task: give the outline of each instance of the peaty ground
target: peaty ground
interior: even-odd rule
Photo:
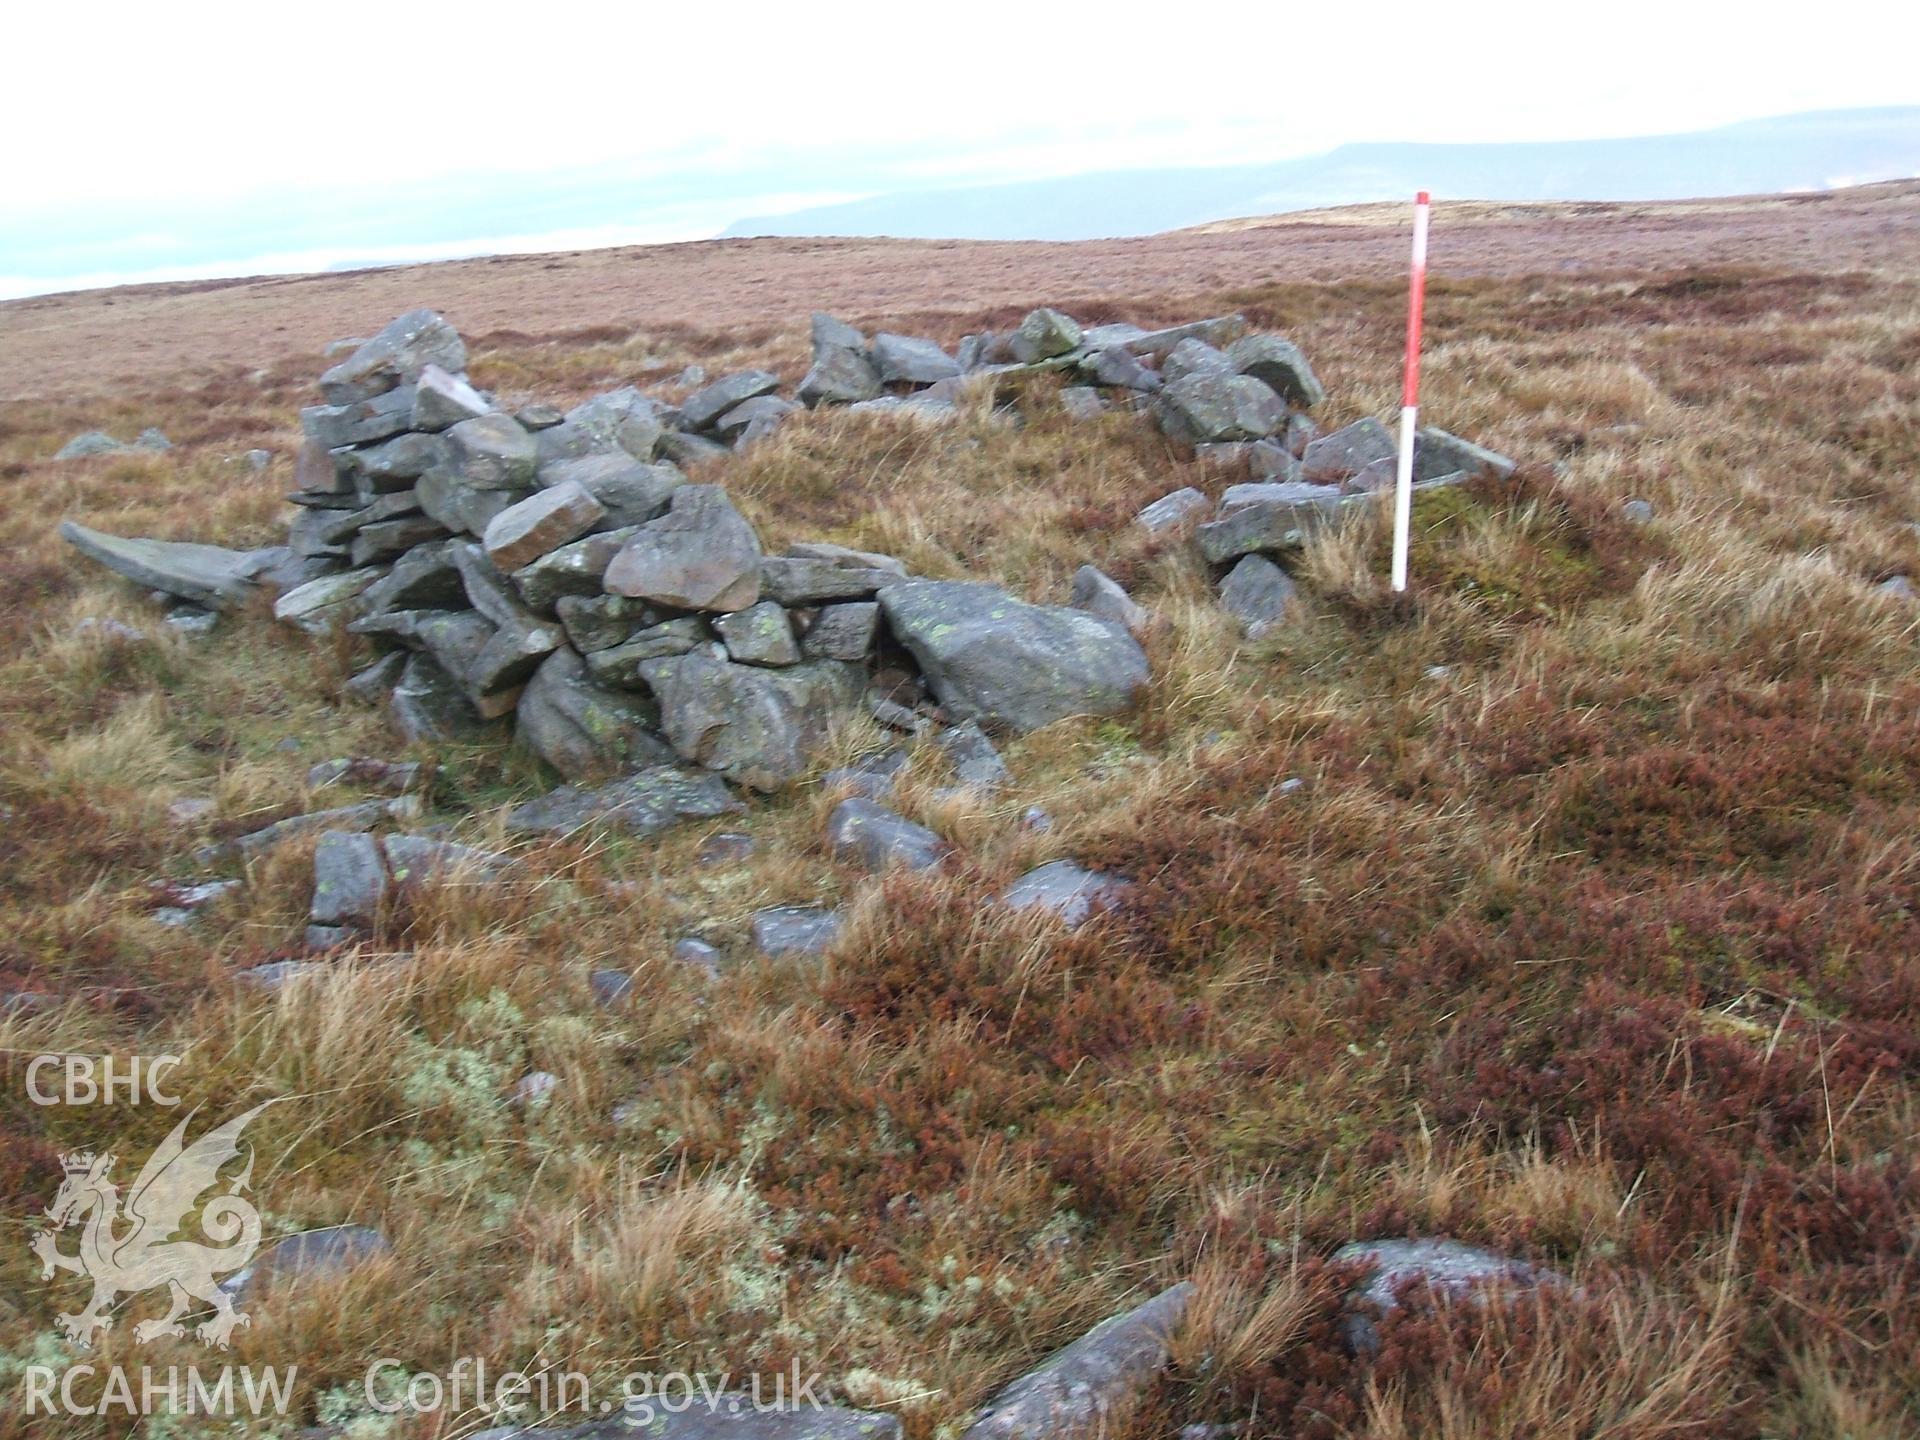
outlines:
[[[23,1101],[23,1057],[47,1050],[187,1055],[176,1086],[209,1117],[284,1095],[254,1126],[253,1193],[273,1233],[348,1221],[380,1225],[395,1248],[379,1265],[262,1300],[229,1359],[298,1367],[301,1418],[368,1421],[359,1377],[377,1355],[442,1373],[462,1354],[505,1368],[777,1374],[791,1362],[931,1438],[1048,1350],[1157,1286],[1192,1275],[1201,1288],[1172,1370],[1131,1425],[1141,1437],[1214,1421],[1270,1437],[1893,1437],[1920,1429],[1920,1167],[1920,608],[1877,585],[1920,570],[1920,190],[1897,185],[1804,200],[1440,211],[1427,369],[1430,419],[1528,461],[1519,479],[1422,502],[1409,603],[1388,597],[1379,524],[1317,541],[1297,566],[1309,602],[1297,625],[1252,645],[1237,639],[1185,544],[1139,536],[1132,513],[1182,483],[1220,486],[1132,415],[1075,424],[1038,385],[1016,430],[974,407],[949,429],[810,415],[719,473],[771,541],[828,537],[1060,601],[1077,564],[1101,564],[1156,613],[1153,690],[1125,720],[1067,724],[1005,745],[1018,784],[994,801],[953,800],[926,756],[900,805],[960,846],[949,874],[873,882],[827,857],[819,783],[739,817],[760,848],[742,864],[697,865],[704,824],[657,841],[534,847],[518,889],[430,895],[387,917],[377,949],[271,996],[232,975],[298,946],[310,880],[301,843],[255,866],[235,901],[184,931],[151,918],[198,844],[308,806],[306,767],[336,754],[396,754],[378,719],[341,699],[354,654],[244,615],[195,640],[56,542],[56,521],[239,545],[271,540],[322,342],[434,304],[475,339],[474,377],[512,397],[555,399],[753,363],[799,378],[809,308],[954,339],[1043,302],[1143,323],[1236,309],[1299,340],[1329,386],[1323,424],[1389,412],[1397,394],[1403,234],[1374,211],[1082,247],[743,242],[59,298],[0,307],[0,433],[0,608],[14,641],[0,661],[0,985],[53,998],[0,1014],[0,1382],[67,1357],[50,1332],[84,1289],[42,1282],[26,1241],[71,1149],[115,1150],[123,1185],[177,1116],[151,1108],[36,1109]],[[1331,1252],[1352,1237],[1452,1234],[1556,1268],[1578,1282],[1544,1304],[1389,1319],[1371,1368],[1343,1353]],[[1065,856],[1135,876],[1133,903],[1072,935],[979,904],[1031,864]],[[486,747],[433,754],[432,814],[485,844],[501,805],[550,783],[524,756]],[[754,908],[828,900],[852,906],[850,933],[824,962],[753,962],[743,941]],[[60,465],[46,458],[75,430],[157,424],[178,450]],[[133,1302],[94,1362],[207,1364],[190,1344],[133,1342]],[[33,1420],[0,1406],[0,1436],[125,1433],[125,1423]],[[672,941],[698,931],[731,952],[717,982],[673,962]],[[633,1004],[596,1006],[586,977],[604,966],[636,976]],[[531,1114],[509,1103],[516,1078],[542,1068],[562,1082]],[[125,620],[141,640],[76,630],[88,615]],[[280,457],[257,477],[232,458],[258,445]],[[183,826],[168,807],[198,797],[216,808]]]

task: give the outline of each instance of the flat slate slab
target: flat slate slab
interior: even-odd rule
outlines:
[[[711,818],[744,810],[719,776],[707,772],[671,766],[654,767],[593,790],[566,785],[514,808],[507,817],[507,828],[511,833],[567,836],[589,827],[600,826],[643,837],[658,834],[685,820]]]
[[[112,536],[69,520],[61,523],[59,535],[86,556],[132,582],[173,595],[210,610],[231,610],[242,604],[253,589],[251,577],[254,552],[232,550],[209,545]]]

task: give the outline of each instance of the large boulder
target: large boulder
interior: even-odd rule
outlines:
[[[457,423],[444,432],[448,443],[448,465],[455,474],[470,487],[481,490],[507,490],[529,488],[536,483],[538,452],[536,438],[508,414],[494,412]]]
[[[578,653],[568,647],[555,650],[542,664],[522,693],[516,712],[516,738],[571,781],[601,780],[626,770],[672,763],[672,750],[653,732],[658,723],[657,709],[643,697],[607,689],[594,681]]]
[[[1021,363],[1039,362],[1070,354],[1081,346],[1084,334],[1078,323],[1058,310],[1043,307],[1030,312],[1022,321],[1013,336],[1011,344],[1014,358]]]
[[[605,508],[608,529],[640,524],[658,517],[666,509],[674,492],[687,482],[685,473],[671,463],[646,463],[618,450],[541,463],[538,474],[541,485],[555,488],[568,483],[579,484]]]
[[[305,407],[301,412],[301,425],[307,437],[331,448],[372,443],[409,430],[412,426],[412,411],[417,396],[415,386],[406,385],[366,399],[343,404]]]
[[[874,363],[882,382],[928,385],[961,375],[959,364],[932,340],[882,332],[874,337],[871,350]]]
[[[1248,638],[1258,638],[1286,619],[1296,602],[1296,587],[1290,576],[1279,566],[1262,555],[1249,554],[1242,557],[1221,583],[1219,592],[1222,607],[1239,622]]]
[[[94,430],[76,435],[63,445],[53,458],[60,461],[91,458],[118,453],[130,448],[104,431]]]
[[[1414,450],[1413,478],[1417,481],[1428,481],[1463,471],[1468,476],[1487,474],[1501,480],[1509,480],[1517,467],[1512,459],[1434,427],[1424,427],[1417,432]]]
[[[486,527],[482,539],[489,559],[502,570],[516,570],[587,533],[607,514],[603,505],[579,483],[569,481],[540,491],[501,512]]]
[[[1284,484],[1270,487],[1273,493],[1263,498],[1241,503],[1215,520],[1199,526],[1194,537],[1204,557],[1212,564],[1223,564],[1249,553],[1299,549],[1319,529],[1337,525],[1364,506],[1374,503],[1369,495],[1346,495],[1329,487]]]
[[[812,661],[778,669],[736,664],[703,649],[658,662],[648,675],[659,701],[665,735],[681,758],[701,765],[749,788],[772,792],[798,779],[827,738],[834,723],[855,711],[865,678],[858,666],[829,661]]]
[[[917,659],[939,701],[957,717],[1029,731],[1073,715],[1110,715],[1129,708],[1150,678],[1146,654],[1124,625],[1079,610],[1026,604],[989,583],[903,580],[880,590],[878,598],[890,630]]]
[[[59,527],[60,536],[84,555],[138,585],[162,591],[210,610],[234,609],[243,604],[254,588],[249,575],[254,553],[199,544],[116,537],[67,520]]]
[[[416,383],[414,402],[411,413],[411,426],[414,431],[437,432],[457,423],[489,412],[494,406],[462,376],[450,373],[437,364],[429,363],[422,368]]]
[[[1163,427],[1172,437],[1193,444],[1261,439],[1285,427],[1287,415],[1285,403],[1267,385],[1249,376],[1200,369],[1167,383],[1154,400]]]
[[[1237,372],[1261,381],[1294,406],[1308,410],[1325,399],[1325,390],[1297,345],[1279,336],[1256,334],[1242,337],[1231,344],[1226,351],[1227,358]]]
[[[346,405],[364,401],[417,379],[429,364],[456,375],[465,370],[467,353],[459,335],[441,315],[428,309],[416,309],[397,318],[320,377],[320,389],[330,405]]]
[[[682,403],[683,428],[696,432],[708,430],[725,414],[748,400],[773,393],[778,387],[778,376],[763,370],[750,370],[727,376],[695,392]]]
[[[320,837],[314,852],[314,884],[310,908],[311,923],[369,929],[374,927],[387,892],[387,873],[378,841],[368,833],[329,831]]]
[[[1307,481],[1325,483],[1344,481],[1378,460],[1392,460],[1397,452],[1394,440],[1384,424],[1372,417],[1365,418],[1307,443],[1301,458],[1303,478]]]
[[[857,329],[830,316],[817,312],[812,318],[811,332],[813,365],[797,390],[798,399],[806,405],[851,404],[876,398],[882,391],[880,376],[867,349],[865,337]]]
[[[605,570],[604,587],[610,593],[649,600],[679,609],[729,611],[748,609],[760,599],[761,546],[754,530],[717,485],[688,485],[674,492],[668,514],[641,526]]]
[[[643,462],[654,458],[666,430],[656,402],[631,386],[592,398],[571,410],[559,424],[541,427],[535,437],[541,466],[556,461],[618,451]]]
[[[274,602],[275,619],[312,634],[324,635],[352,620],[365,607],[362,598],[384,573],[377,568],[370,567],[320,577],[286,591]]]
[[[1000,1391],[981,1408],[961,1440],[1050,1440],[1124,1432],[1132,1410],[1168,1364],[1172,1343],[1195,1287],[1182,1282],[1123,1314],[1111,1317]]]

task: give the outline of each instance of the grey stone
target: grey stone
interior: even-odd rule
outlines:
[[[1304,355],[1295,344],[1279,336],[1255,334],[1241,337],[1228,347],[1226,355],[1236,371],[1261,381],[1293,406],[1308,410],[1325,400],[1325,391]]]
[[[293,518],[288,527],[289,550],[303,557],[344,556],[354,534],[372,519],[367,507],[350,510],[311,508],[300,510]]]
[[[638,526],[593,535],[555,550],[517,571],[510,578],[529,608],[540,614],[554,613],[559,598],[569,595],[594,597],[605,593],[604,576],[615,555],[638,533]]]
[[[1038,806],[1030,806],[1022,814],[1019,827],[1024,831],[1035,833],[1045,833],[1051,831],[1053,824],[1052,816],[1043,808]]]
[[[244,604],[254,588],[247,577],[252,553],[199,544],[115,537],[68,520],[58,527],[61,537],[87,557],[135,583],[213,610],[232,609]]]
[[[1904,575],[1894,575],[1880,582],[1875,587],[1876,593],[1899,600],[1913,600],[1918,592],[1911,579]]]
[[[104,431],[94,430],[75,435],[56,452],[54,459],[61,461],[90,458],[122,452],[128,447]]]
[[[907,569],[903,562],[892,556],[860,550],[829,542],[797,542],[789,547],[786,555],[790,558],[828,561],[847,569],[886,571],[903,579],[907,576]]]
[[[971,720],[939,732],[934,740],[951,765],[956,782],[961,786],[992,794],[1011,784],[1012,775],[998,751],[978,724]]]
[[[689,936],[681,939],[674,945],[672,953],[675,960],[702,971],[711,979],[717,979],[721,973],[722,953],[718,947],[697,937]]]
[[[1413,474],[1415,481],[1425,481],[1456,472],[1463,472],[1470,476],[1485,474],[1504,481],[1511,478],[1518,465],[1512,459],[1433,427],[1422,427],[1415,436]]]
[[[535,402],[523,406],[513,412],[515,417],[528,431],[541,431],[563,424],[565,416],[556,406],[542,402]]]
[[[448,464],[449,450],[447,442],[438,435],[406,432],[366,449],[353,452],[351,468],[356,478],[365,477],[373,491],[380,493],[410,488],[412,482],[427,471]]]
[[[296,492],[320,495],[350,493],[353,489],[353,468],[344,453],[336,453],[318,440],[304,440],[296,457],[294,483]]]
[[[451,374],[465,372],[466,349],[455,329],[440,315],[424,308],[401,315],[320,377],[320,389],[330,404],[343,405],[365,400],[415,380],[430,363]]]
[[[852,325],[824,312],[813,312],[810,318],[810,342],[814,359],[831,350],[864,350],[867,342],[863,333]]]
[[[605,528],[616,528],[641,524],[664,513],[674,492],[686,483],[686,476],[675,464],[642,462],[620,450],[542,463],[538,475],[543,486],[556,487],[568,483],[578,483],[606,509]]]
[[[1624,502],[1620,508],[1621,517],[1632,524],[1643,524],[1651,522],[1655,516],[1654,506],[1643,498],[1633,498]]]
[[[659,720],[655,706],[639,698],[603,687],[590,676],[580,656],[569,647],[555,650],[542,664],[521,695],[516,712],[516,738],[570,781],[603,780],[624,770],[671,763],[671,749],[654,733]]]
[[[1082,371],[1099,384],[1144,393],[1158,392],[1164,382],[1160,374],[1142,363],[1139,359],[1120,346],[1111,346],[1098,352],[1082,365]]]
[[[633,988],[633,977],[625,971],[609,969],[596,969],[589,975],[589,984],[596,1002],[604,1006],[615,1006],[626,1002],[631,996]]]
[[[209,634],[216,628],[219,618],[217,612],[184,605],[175,608],[165,618],[164,623],[172,630],[183,635],[196,636]]]
[[[827,790],[846,789],[871,800],[882,801],[890,797],[911,762],[906,750],[894,749],[866,756],[846,766],[829,770],[822,776],[822,784]]]
[[[607,592],[651,600],[680,609],[726,611],[747,609],[761,598],[761,547],[757,536],[719,486],[687,485],[674,493],[669,514],[640,527],[605,570],[604,585]]]
[[[870,351],[882,382],[924,385],[959,376],[961,371],[957,362],[930,339],[883,333],[874,336]]]
[[[283,960],[266,963],[235,972],[234,979],[270,992],[277,991],[303,977],[326,973],[329,967],[322,963],[300,960]],[[309,927],[309,931],[327,928],[331,927]],[[343,931],[341,944],[346,938]]]
[[[472,743],[492,733],[493,729],[464,693],[460,684],[432,657],[418,654],[409,657],[400,677],[389,694],[389,715],[396,731],[406,744]]]
[[[801,777],[835,722],[854,711],[863,680],[857,667],[819,660],[775,670],[738,665],[698,650],[662,665],[662,679],[653,686],[660,703],[664,733],[679,755],[753,789],[771,792]]]
[[[304,929],[303,944],[308,951],[319,953],[329,952],[358,943],[363,939],[362,933],[351,927],[310,924]]]
[[[1228,346],[1247,331],[1247,322],[1243,316],[1232,314],[1130,335],[1116,336],[1111,341],[1090,332],[1089,344],[1116,344],[1136,357],[1165,357],[1183,341],[1193,338],[1215,348]]]
[[[1359,1303],[1378,1308],[1383,1317],[1396,1311],[1418,1289],[1430,1300],[1509,1298],[1536,1288],[1563,1289],[1568,1284],[1561,1274],[1451,1239],[1390,1239],[1349,1243],[1333,1254],[1331,1264],[1365,1266],[1362,1281],[1349,1296],[1349,1308],[1341,1320],[1341,1334],[1353,1351],[1372,1355],[1380,1345],[1372,1316],[1351,1307]]]
[[[377,704],[384,700],[400,679],[407,660],[405,652],[395,651],[389,653],[357,673],[346,682],[345,689],[350,698],[367,705]]]
[[[1261,439],[1284,427],[1286,416],[1285,404],[1264,384],[1247,376],[1198,372],[1170,382],[1155,397],[1157,413],[1163,427],[1171,437],[1191,443]]]
[[[508,856],[424,835],[391,834],[385,837],[382,843],[392,882],[397,887],[417,886],[431,882],[442,882],[456,877],[480,883],[496,882],[514,868],[516,862]]]
[[[463,421],[488,413],[495,407],[461,375],[453,374],[436,364],[429,363],[421,368],[416,384],[415,396],[410,418],[411,429],[423,432],[437,432]]]
[[[1134,519],[1151,534],[1159,534],[1171,530],[1196,519],[1212,507],[1204,493],[1194,487],[1186,487],[1160,498],[1142,509]]]
[[[362,608],[367,615],[414,609],[454,608],[468,603],[463,578],[457,565],[452,540],[418,545],[397,559],[390,570],[365,587]]]
[[[390,1254],[391,1245],[379,1230],[363,1225],[343,1225],[313,1229],[281,1238],[262,1249],[255,1262],[220,1282],[220,1288],[238,1300],[293,1280],[337,1275]]]
[[[772,393],[778,386],[778,377],[764,370],[750,370],[727,376],[697,391],[683,402],[681,408],[684,430],[699,432],[709,429],[725,414],[751,399]]]
[[[1197,338],[1189,338],[1180,342],[1166,355],[1161,371],[1164,383],[1171,384],[1200,374],[1224,379],[1238,373],[1224,352]]]
[[[1088,870],[1072,861],[1060,860],[1044,864],[1026,873],[999,897],[1002,904],[1011,910],[1040,909],[1059,917],[1069,928],[1076,928],[1100,912],[1120,903],[1133,887],[1130,881]]]
[[[1104,398],[1098,390],[1091,387],[1073,386],[1063,388],[1059,395],[1059,402],[1063,410],[1070,418],[1082,421],[1096,419],[1106,412],[1108,407]]]
[[[961,1440],[1040,1440],[1123,1432],[1134,1409],[1168,1364],[1174,1336],[1182,1323],[1194,1286],[1183,1282],[1123,1314],[1111,1317],[999,1392],[981,1408]]]
[[[1072,715],[1113,715],[1130,707],[1150,677],[1145,653],[1122,625],[1069,608],[1033,606],[1017,600],[995,586],[969,582],[899,581],[880,591],[880,601],[891,631],[917,659],[939,701],[955,716],[1029,731]]]
[[[661,623],[665,616],[647,602],[629,597],[600,594],[595,596],[576,595],[562,596],[556,603],[557,614],[574,648],[584,654],[615,647],[634,637],[639,632]]]
[[[1395,446],[1392,436],[1380,421],[1372,417],[1367,417],[1308,443],[1302,456],[1302,475],[1305,480],[1320,483],[1343,481],[1377,460],[1394,458]]]
[[[1279,438],[1286,451],[1297,460],[1303,456],[1307,445],[1315,439],[1318,433],[1318,426],[1312,418],[1299,411],[1289,415],[1287,426]]]
[[[802,640],[801,651],[806,658],[858,662],[864,662],[872,651],[879,622],[880,608],[876,602],[854,602],[826,605],[820,608]]]
[[[751,931],[754,945],[763,955],[773,958],[794,954],[819,954],[830,948],[840,933],[844,919],[839,911],[820,907],[783,906],[760,910],[751,918]]]
[[[166,453],[174,448],[172,443],[162,431],[155,427],[149,427],[142,430],[130,444],[129,449],[154,453]]]
[[[1370,497],[1333,494],[1298,495],[1243,504],[1220,518],[1198,527],[1195,538],[1203,555],[1211,564],[1222,564],[1251,552],[1299,549],[1317,530],[1338,524],[1361,506],[1373,503]]]
[[[539,491],[498,514],[487,526],[482,541],[490,560],[502,570],[516,570],[587,533],[607,514],[604,507],[584,487],[572,480]]]
[[[349,403],[304,407],[300,415],[303,432],[308,438],[336,451],[344,447],[374,443],[399,434],[411,428],[415,388],[409,385],[363,400]]]
[[[936,832],[910,821],[871,799],[855,796],[842,801],[829,816],[826,833],[829,847],[835,858],[854,861],[877,873],[896,865],[919,871],[940,865],[952,848]]]
[[[1076,572],[1073,579],[1070,602],[1073,607],[1117,622],[1136,635],[1143,633],[1150,623],[1149,613],[1129,596],[1125,589],[1095,566],[1083,565]]]
[[[387,572],[369,567],[322,577],[289,590],[274,603],[275,619],[312,634],[324,634],[349,622],[359,611],[362,596]]]
[[[667,766],[650,768],[592,790],[567,785],[512,809],[506,819],[509,833],[566,836],[594,827],[645,837],[655,835],[685,821],[742,812],[743,807],[731,797],[721,777],[701,770]]]
[[[436,519],[423,515],[409,515],[398,518],[365,524],[354,534],[349,554],[351,563],[358,568],[394,558],[419,545],[448,536],[447,529]]]
[[[444,432],[448,446],[448,466],[469,488],[481,490],[508,490],[532,487],[535,483],[539,455],[537,439],[509,415],[494,412],[457,423]]]
[[[1015,359],[1023,363],[1030,363],[1066,355],[1078,349],[1083,342],[1083,332],[1078,323],[1058,310],[1043,307],[1026,314],[1012,338],[1012,352]]]
[[[883,392],[879,373],[865,349],[863,336],[855,346],[832,345],[823,347],[816,333],[813,364],[797,389],[798,400],[809,406],[858,403],[876,398]]]
[[[834,559],[790,555],[764,558],[759,565],[760,592],[766,597],[786,606],[809,606],[833,601],[871,599],[881,587],[898,582],[902,577],[896,568],[870,568]]]
[[[660,623],[639,631],[617,645],[588,653],[585,662],[595,678],[602,683],[629,690],[648,690],[655,662],[684,655],[708,639],[706,624],[700,617],[688,616]]]
[[[1296,600],[1296,587],[1290,576],[1274,562],[1256,553],[1242,557],[1220,584],[1219,594],[1223,608],[1238,620],[1248,638],[1258,638],[1286,619]]]
[[[422,510],[449,530],[479,536],[492,519],[505,509],[534,493],[532,487],[508,489],[487,489],[470,485],[450,469],[428,471],[415,484],[416,500]]]
[[[377,841],[371,834],[331,831],[321,835],[314,852],[314,883],[309,918],[316,924],[371,929],[377,921],[387,892],[387,877],[384,860]]]
[[[801,658],[801,650],[795,639],[791,620],[785,608],[770,601],[763,601],[746,610],[719,617],[713,624],[732,659],[744,663],[777,666],[795,665]]]
[[[659,446],[662,457],[682,467],[687,468],[730,457],[732,451],[725,445],[706,437],[670,430],[663,436]]]
[[[1196,446],[1195,458],[1236,472],[1254,483],[1291,483],[1300,481],[1300,463],[1281,445],[1271,440],[1259,440]]]
[[[300,836],[328,830],[363,830],[386,819],[411,818],[419,813],[420,803],[412,796],[396,800],[372,800],[346,806],[291,816],[244,835],[219,842],[195,852],[195,861],[208,865],[234,860],[249,862],[266,854],[286,841]]]
[[[542,467],[556,461],[618,451],[643,462],[651,461],[658,452],[666,429],[657,403],[631,386],[590,399],[568,412],[562,424],[541,430],[536,440]]]
[[[1222,494],[1218,513],[1223,518],[1249,506],[1313,504],[1320,505],[1337,505],[1345,493],[1340,486],[1317,485],[1300,481],[1260,481],[1229,486]]]
[[[776,395],[768,394],[747,400],[727,411],[714,424],[714,433],[724,441],[738,441],[744,438],[751,429],[768,430],[801,407]]]

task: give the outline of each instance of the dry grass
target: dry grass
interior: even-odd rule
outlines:
[[[531,847],[521,880],[496,895],[453,884],[394,911],[374,946],[272,996],[233,981],[232,971],[297,949],[311,849],[297,843],[253,867],[243,891],[188,931],[149,918],[195,846],[307,805],[306,767],[332,755],[394,753],[375,717],[337,703],[344,657],[245,615],[194,642],[60,551],[52,519],[240,544],[269,538],[287,465],[256,477],[223,458],[256,442],[287,449],[301,371],[143,395],[120,416],[45,402],[0,411],[0,474],[31,501],[0,510],[0,606],[18,641],[0,662],[0,984],[56,998],[0,1014],[0,1207],[20,1239],[75,1145],[144,1154],[172,1115],[27,1107],[20,1066],[41,1049],[188,1054],[180,1088],[209,1115],[284,1096],[256,1125],[258,1196],[272,1232],[358,1220],[394,1238],[389,1262],[261,1307],[236,1356],[301,1366],[300,1413],[338,1416],[372,1355],[431,1370],[472,1352],[499,1368],[808,1370],[931,1438],[1046,1350],[1155,1287],[1191,1275],[1200,1291],[1170,1379],[1133,1427],[1142,1435],[1204,1420],[1277,1437],[1880,1437],[1920,1428],[1914,1329],[1920,1047],[1920,613],[1873,586],[1920,569],[1920,285],[1911,274],[1695,271],[1446,281],[1431,298],[1430,418],[1530,461],[1517,482],[1422,500],[1411,602],[1386,595],[1377,522],[1317,541],[1300,560],[1307,612],[1284,633],[1241,644],[1183,544],[1139,536],[1128,517],[1195,474],[1141,419],[1072,425],[1039,385],[1013,428],[977,403],[952,427],[827,414],[799,419],[725,475],[771,539],[832,538],[1061,601],[1075,566],[1100,563],[1155,610],[1153,691],[1137,715],[1009,742],[1016,789],[994,800],[942,798],[939,761],[924,755],[899,804],[961,847],[950,874],[867,879],[823,850],[824,785],[658,839]],[[1371,1369],[1340,1348],[1332,1251],[1354,1236],[1438,1233],[1496,1246],[1566,1273],[1578,1288],[1533,1304],[1391,1318]],[[479,347],[481,381],[558,398],[699,363],[800,369],[805,336],[794,322],[742,336],[660,326],[556,340],[496,335]],[[1235,306],[1296,336],[1330,382],[1329,423],[1392,404],[1396,288],[1288,283],[1141,300],[1156,318]],[[1074,935],[977,904],[1030,865],[1065,855],[1129,872],[1142,883],[1126,911]],[[429,799],[465,840],[497,842],[500,807],[546,782],[527,756],[483,747],[440,754]],[[848,934],[825,962],[753,962],[744,943],[749,914],[770,903],[848,903]],[[42,1285],[23,1243],[0,1248],[0,1369],[36,1352],[71,1287]],[[173,456],[55,466],[44,459],[70,432],[107,419],[158,424],[185,442]],[[671,959],[687,933],[732,952],[718,982]],[[697,848],[722,828],[756,836],[748,862],[703,867]],[[601,1008],[585,983],[596,967],[632,973],[634,1000]],[[512,1103],[516,1079],[536,1068],[562,1077],[544,1105]],[[123,1320],[103,1355],[165,1363]],[[89,614],[133,623],[135,643],[74,634]],[[853,725],[821,768],[885,742]],[[929,321],[948,340],[1002,314]],[[168,805],[197,796],[215,811],[180,825]],[[1654,502],[1649,526],[1620,519],[1629,495]],[[0,1437],[51,1434],[9,1414]]]

